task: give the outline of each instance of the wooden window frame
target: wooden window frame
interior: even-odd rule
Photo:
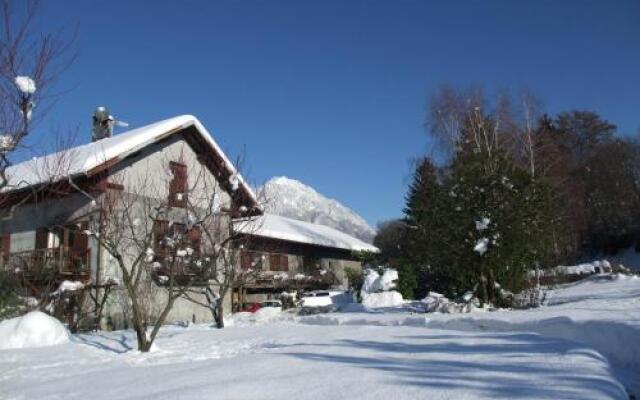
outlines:
[[[262,261],[263,253],[256,251],[245,250],[241,250],[240,257],[240,266],[242,270],[254,269],[263,270],[263,263]]]

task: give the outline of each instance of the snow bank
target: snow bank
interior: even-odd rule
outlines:
[[[555,276],[570,275],[588,275],[598,273],[603,273],[612,272],[612,268],[610,263],[606,260],[600,260],[602,261],[595,260],[597,261],[570,266],[565,266],[561,265],[554,268],[542,274]],[[531,275],[535,277],[535,271],[531,271]]]
[[[385,291],[387,292],[371,293],[363,293],[362,300],[362,305],[367,308],[372,308],[395,307],[401,306],[404,304],[404,300],[402,296],[399,292],[395,291]]]
[[[288,313],[283,313],[280,308],[274,307],[262,307],[254,313],[248,312],[240,312],[232,314],[231,316],[225,317],[225,325],[230,326],[243,326],[255,324],[261,324],[287,318],[291,319],[292,315]]]
[[[624,280],[628,279],[632,280],[636,280],[640,279],[640,277],[637,275],[631,275],[620,273],[616,273],[611,275],[611,280]]]
[[[343,292],[339,293],[331,294],[331,296],[332,304],[338,306],[346,306],[355,303],[355,298],[353,293],[347,292]]]
[[[316,307],[339,306],[355,302],[354,295],[348,292],[327,290],[329,291],[314,291],[306,293],[302,298],[301,303],[301,307]]]
[[[14,349],[49,346],[61,344],[69,342],[70,334],[61,322],[54,318],[40,311],[33,311],[23,316],[0,322],[0,349]]]
[[[270,320],[276,318],[280,316],[282,311],[279,308],[275,307],[265,307],[261,308],[253,314],[255,318],[256,321],[265,321]]]
[[[466,293],[464,297],[467,303],[457,303],[450,300],[443,295],[435,292],[430,292],[421,302],[424,306],[425,312],[454,313],[469,313],[478,309],[473,302],[473,294],[470,292]]]

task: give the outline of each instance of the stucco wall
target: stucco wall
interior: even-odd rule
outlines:
[[[175,136],[168,141],[147,147],[138,154],[122,163],[113,172],[109,179],[124,186],[124,191],[137,195],[166,200],[169,194],[169,184],[172,179],[172,175],[169,167],[170,162],[184,163],[187,167],[189,194],[189,201],[195,207],[206,207],[211,198],[215,198],[216,207],[229,207],[230,197],[219,185],[214,175],[203,165],[198,162],[196,152],[179,136]],[[198,322],[212,322],[212,315],[208,308],[185,299],[179,298],[175,303],[167,319],[168,323],[180,321],[186,322],[194,320]],[[113,276],[120,278],[119,268],[110,255],[103,251],[103,277]],[[104,317],[110,316],[112,320],[117,321],[122,320],[122,306],[116,301],[111,303]],[[154,294],[153,299],[158,307],[166,303],[167,293],[164,288],[158,287]],[[227,215],[220,215],[216,222],[222,224],[217,228],[225,232],[230,221]],[[202,303],[206,303],[205,295],[195,293],[196,289],[190,295]],[[231,307],[230,295],[225,298],[225,309],[230,311]],[[178,214],[182,210],[174,210]]]
[[[129,320],[131,313],[125,290],[121,288],[114,291],[110,297],[109,301],[105,308],[101,325],[105,329],[122,329],[126,327],[132,327]],[[186,323],[190,322],[201,323],[213,323],[213,318],[210,310],[185,298],[178,298],[175,302],[169,315],[166,320],[166,323]],[[158,290],[155,294],[155,304],[152,305],[153,309],[149,314],[152,320],[159,315],[162,305],[166,303],[167,298],[166,291]],[[204,294],[195,293],[197,288],[195,288],[188,296],[202,303],[206,304],[206,299]],[[231,294],[226,294],[224,301],[224,306],[225,314],[231,313]]]
[[[186,164],[190,191],[190,202],[195,206],[202,207],[206,206],[209,200],[215,195],[217,206],[228,206],[230,202],[230,197],[218,184],[214,175],[198,161],[198,156],[187,142],[179,135],[175,135],[166,141],[148,146],[135,155],[118,164],[113,170],[109,180],[125,185],[125,190],[132,191],[138,195],[166,199],[169,193],[169,183],[172,179],[172,174],[168,164],[173,161]]]

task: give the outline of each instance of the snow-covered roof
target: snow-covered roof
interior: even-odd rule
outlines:
[[[251,200],[257,204],[257,200],[253,191],[245,181],[206,129],[194,115],[182,115],[127,131],[117,135],[41,157],[34,158],[10,167],[5,171],[9,184],[3,190],[11,191],[41,184],[58,181],[70,176],[87,175],[97,168],[116,160],[121,160],[143,148],[172,134],[193,126],[201,137],[222,160],[230,176],[236,176],[239,183]]]
[[[332,228],[326,226],[292,219],[271,214],[266,214],[249,220],[236,220],[236,226],[239,231],[246,234],[301,243],[310,244],[353,251],[360,251],[379,252],[378,248],[361,240]]]

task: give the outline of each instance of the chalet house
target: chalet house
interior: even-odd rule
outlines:
[[[27,295],[37,293],[42,275],[50,277],[58,285],[64,281],[83,282],[86,288],[78,302],[88,302],[87,291],[98,290],[106,280],[119,278],[120,273],[112,258],[86,228],[96,216],[92,213],[96,198],[114,193],[124,193],[141,199],[155,196],[169,199],[170,208],[184,208],[184,194],[187,186],[197,186],[201,180],[194,175],[194,165],[199,165],[218,186],[220,208],[230,210],[224,223],[243,230],[242,234],[251,239],[245,248],[240,249],[239,268],[260,270],[260,278],[235,290],[232,296],[225,298],[226,310],[238,310],[249,297],[267,298],[280,290],[284,281],[299,281],[303,287],[310,287],[313,276],[331,271],[337,282],[344,282],[344,267],[360,268],[355,252],[378,250],[372,246],[330,228],[270,215],[264,215],[255,194],[198,119],[186,114],[138,128],[111,137],[96,138],[90,143],[16,164],[6,170],[8,184],[0,194],[0,267],[7,273],[19,275]],[[211,321],[210,310],[185,299],[178,299],[166,321]],[[126,319],[123,304],[115,295],[109,302],[103,316],[115,321]],[[148,181],[146,186],[155,189],[148,192],[135,186],[143,177]],[[161,229],[155,235],[163,235]]]

